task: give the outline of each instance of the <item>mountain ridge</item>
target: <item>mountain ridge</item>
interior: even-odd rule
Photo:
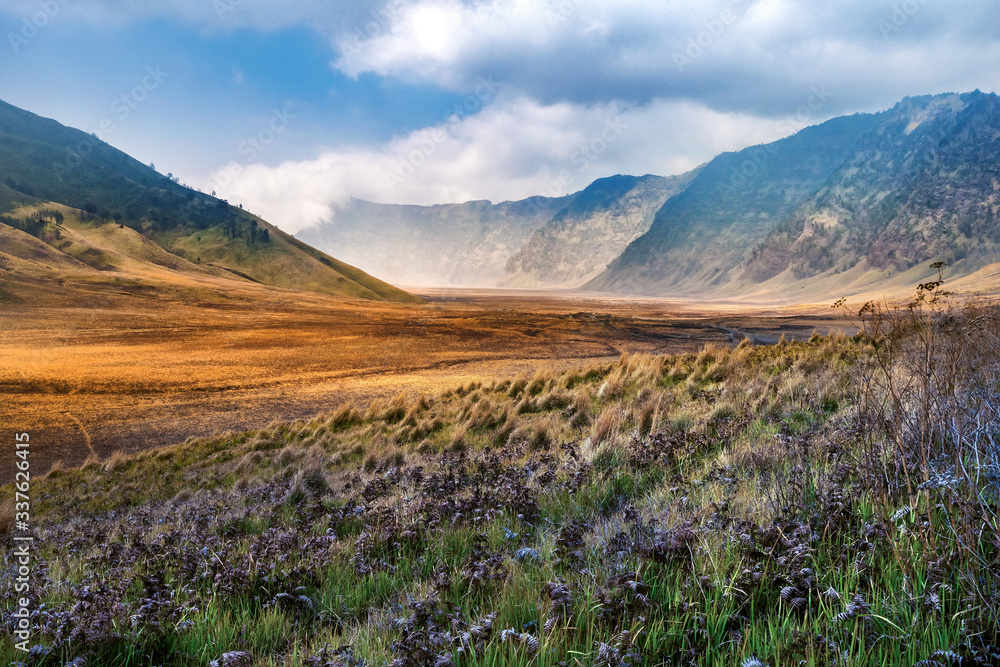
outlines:
[[[633,240],[649,229],[656,211],[671,197],[684,191],[701,167],[681,175],[665,177],[648,174],[640,177],[617,175],[597,180],[576,195],[574,200],[536,231],[517,253],[508,260],[500,286],[538,286],[578,287],[599,273]]]
[[[487,200],[435,205],[382,204],[355,199],[335,210],[333,219],[298,232],[296,236],[398,284],[440,286],[491,287],[577,287],[601,269],[652,222],[652,214],[666,199],[684,189],[694,172],[670,177],[616,175],[596,180],[583,190],[559,197],[535,196],[520,200],[493,203]],[[566,234],[575,237],[574,248],[560,242]]]
[[[40,266],[36,247],[24,239],[14,242],[20,233],[31,236],[59,252],[72,248],[82,257],[114,256],[118,262],[98,260],[84,266],[104,272],[112,284],[116,267],[125,266],[147,276],[155,272],[131,254],[138,242],[124,234],[112,235],[127,248],[98,247],[112,237],[95,230],[102,227],[129,229],[184,263],[160,268],[204,277],[212,266],[224,272],[214,276],[286,289],[303,289],[341,297],[414,302],[421,300],[303,243],[262,219],[214,197],[200,193],[146,166],[96,137],[0,101],[0,208],[5,237],[10,245],[0,249],[3,260],[0,272],[6,294],[37,288],[38,280],[66,280],[58,274],[75,264],[58,261],[49,266]],[[7,251],[14,245],[29,254],[24,258]],[[16,265],[22,272],[3,268]],[[53,262],[53,255],[40,253]]]
[[[820,186],[846,157],[858,140],[858,129],[874,123],[873,116],[860,114],[831,120],[772,143],[720,154],[706,165],[683,192],[667,201],[657,212],[650,229],[626,248],[601,275],[586,284],[585,289],[616,292],[635,290],[645,293],[650,286],[670,285],[672,290],[700,292],[726,281],[744,246],[761,241],[769,227],[789,214]]]
[[[1000,181],[1000,104],[996,95],[977,91],[906,98],[885,112],[838,117],[771,144],[720,155],[708,164],[685,191],[663,205],[649,231],[631,244],[607,269],[584,288],[598,291],[666,296],[680,294],[735,297],[741,294],[766,293],[792,298],[809,294],[862,292],[901,273],[921,274],[921,265],[944,260],[955,278],[972,274],[1000,260],[1000,232],[996,226],[997,188]],[[816,137],[810,152],[787,150],[797,143],[807,146]],[[812,161],[812,178],[802,178]]]
[[[355,199],[336,209],[332,221],[318,224],[297,233],[297,237],[318,247],[336,251],[347,260],[398,284],[493,286],[501,277],[507,260],[530,236],[533,231],[568,202],[573,196],[555,198],[536,196],[524,200],[495,203],[485,200],[427,206],[384,204]]]

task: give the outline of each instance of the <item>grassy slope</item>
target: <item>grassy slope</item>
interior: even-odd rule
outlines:
[[[249,245],[243,240],[229,240],[219,229],[211,228],[185,236],[180,233],[143,234],[127,226],[85,218],[78,210],[47,203],[44,208],[60,210],[66,216],[61,226],[50,224],[38,238],[0,222],[0,278],[5,284],[3,300],[21,303],[31,302],[44,294],[46,303],[59,303],[58,292],[63,292],[63,301],[75,302],[81,297],[74,288],[117,291],[125,282],[136,288],[142,286],[181,298],[204,298],[226,286],[219,279],[312,291],[353,298],[419,303],[417,298],[320,253],[262,221],[257,224],[270,230],[272,242]],[[24,218],[43,206],[16,204],[11,214],[16,218]]]
[[[4,184],[0,182],[0,212],[9,210],[15,204],[32,200],[33,198],[27,196],[10,188]]]
[[[0,213],[10,211],[22,203],[57,202],[73,209],[82,209],[90,202],[106,215],[121,214],[124,225],[141,232],[171,253],[177,253],[195,263],[199,255],[204,263],[214,263],[262,283],[284,288],[303,289],[355,298],[415,302],[419,299],[303,244],[252,215],[173,181],[90,135],[0,102]],[[252,227],[269,229],[271,243],[248,239]],[[191,240],[199,236],[214,240],[204,247]],[[8,177],[14,180],[18,192],[6,187]],[[237,231],[237,239],[225,234],[227,226]]]
[[[852,664],[907,665],[949,649],[970,657],[982,642],[998,641],[986,607],[975,599],[966,576],[971,566],[946,538],[928,552],[927,532],[941,530],[962,510],[949,504],[928,515],[901,509],[908,499],[881,495],[870,484],[850,418],[856,387],[852,368],[866,347],[841,337],[763,347],[709,348],[697,355],[623,357],[620,363],[558,375],[540,373],[486,386],[475,383],[435,396],[375,404],[363,414],[348,408],[307,421],[212,438],[54,473],[32,484],[41,597],[50,612],[36,640],[50,643],[61,633],[60,661],[87,652],[95,664],[203,664],[227,651],[246,651],[259,664],[434,664],[441,654],[462,665],[669,664],[732,665],[753,657],[772,665],[835,664],[846,651]],[[980,546],[983,562],[997,562],[986,535]],[[930,508],[944,491],[925,491]]]
[[[346,297],[416,303],[421,300],[313,249],[259,219],[258,226],[269,230],[271,242],[250,244],[243,239],[228,239],[221,229],[215,227],[199,231],[179,229],[164,232],[143,234],[129,227],[105,221],[88,219],[77,210],[55,204],[45,204],[44,208],[59,209],[66,217],[61,227],[52,224],[40,240],[1,223],[11,244],[2,251],[10,261],[0,269],[8,281],[64,280],[85,278],[91,282],[113,282],[124,275],[164,284],[189,284],[210,276],[252,281],[271,286],[312,291]],[[22,219],[43,206],[39,204],[26,205],[12,202],[11,216]],[[91,268],[107,273],[95,276]],[[88,266],[80,267],[73,258]]]
[[[248,244],[241,240],[231,241],[218,228],[190,233],[184,231],[158,234],[155,238],[161,245],[191,260],[201,259],[201,264],[213,264],[234,270],[264,284],[360,298],[415,303],[422,302],[419,298],[379,280],[356,268],[339,261],[287,234],[259,218],[245,214],[261,228],[268,229],[271,242]]]

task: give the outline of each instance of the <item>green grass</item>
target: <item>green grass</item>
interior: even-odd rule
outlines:
[[[872,487],[851,429],[854,400],[850,359],[864,344],[841,338],[668,357],[625,357],[616,365],[458,389],[409,401],[400,399],[253,432],[206,439],[60,473],[34,483],[37,556],[49,566],[39,582],[47,609],[67,615],[40,623],[33,642],[56,647],[58,665],[85,654],[93,665],[204,664],[228,651],[243,651],[264,665],[313,665],[317,655],[346,664],[428,665],[449,654],[454,665],[661,664],[734,665],[755,658],[769,665],[869,664],[913,664],[949,650],[971,662],[997,640],[990,595],[998,548],[983,534],[972,549],[949,536],[968,516],[934,489],[921,491],[917,502]],[[590,442],[606,409],[617,417],[599,445]],[[432,419],[442,424],[415,441],[406,434]],[[492,437],[503,414],[516,425],[503,439]],[[678,388],[697,372],[701,389],[693,393]],[[914,510],[887,521],[906,502],[935,511]],[[6,643],[0,659],[24,659]],[[467,424],[462,447],[456,447],[455,429]],[[524,399],[534,401],[531,411],[514,410]],[[544,427],[548,437],[540,443],[531,435]],[[653,436],[638,433],[645,419]]]

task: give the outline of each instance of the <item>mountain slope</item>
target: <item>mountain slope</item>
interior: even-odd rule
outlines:
[[[44,209],[37,205],[52,201],[68,208],[62,213],[67,223],[80,224],[80,229],[103,226],[130,229],[172,256],[186,261],[183,271],[199,265],[211,265],[233,278],[282,288],[306,289],[339,296],[411,302],[418,299],[302,243],[253,215],[173,181],[93,136],[0,102],[0,213],[7,213],[6,227],[28,231],[60,252],[67,230],[61,221],[30,219]],[[104,235],[104,240],[127,241],[120,235]],[[101,250],[93,251],[115,254],[114,248]],[[87,241],[81,238],[80,243],[97,243],[96,237]],[[131,251],[123,249],[120,255],[128,256]],[[102,268],[110,271],[113,261]]]
[[[835,275],[853,268],[863,272],[900,273],[920,264],[940,260],[949,263],[951,275],[973,272],[1000,259],[1000,225],[997,221],[1000,183],[1000,97],[978,92],[909,98],[896,105],[864,139],[863,147],[844,163],[823,187],[755,249],[743,271],[745,278],[759,283],[784,273],[799,279],[825,273]]]
[[[997,220],[1000,186],[1000,97],[978,92],[907,98],[886,112],[834,119],[772,144],[721,155],[705,167],[685,191],[664,203],[649,231],[629,246],[602,274],[585,286],[589,289],[663,295],[748,296],[797,300],[883,290],[904,291],[936,274],[927,267],[936,260],[948,263],[950,279],[996,273],[986,269],[1000,262],[1000,225]]]
[[[175,238],[173,253],[163,248],[161,234],[152,237],[124,225],[101,221],[69,207],[48,203],[17,207],[11,212],[0,216],[0,301],[54,305],[75,305],[125,294],[154,298],[171,297],[188,300],[216,302],[238,296],[251,299],[262,290],[286,287],[349,298],[414,302],[418,299],[327,256],[261,221],[260,228],[270,230],[271,241],[252,251],[210,228],[189,238]],[[59,223],[46,219],[39,229],[37,215],[49,215],[56,210],[63,216]],[[184,243],[198,244],[188,259],[178,246]]]
[[[398,284],[493,286],[503,274],[507,261],[530,237],[531,233],[571,201],[572,197],[549,198],[540,196],[518,201],[493,204],[486,200],[428,206],[379,204],[356,199],[336,211],[334,220],[316,225],[298,233],[297,237]]]
[[[697,174],[696,170],[679,176],[663,177],[650,175],[638,177],[620,175],[598,180],[576,195],[571,203],[535,232],[506,265],[506,274],[499,284],[506,286],[577,286],[595,276],[623,251],[627,245],[649,229],[656,211],[671,197],[683,191]]]
[[[734,268],[742,262],[748,249],[762,241],[777,224],[811,196],[854,151],[862,135],[876,123],[876,116],[860,114],[831,120],[821,125],[807,128],[792,136],[771,144],[719,155],[704,167],[682,193],[668,200],[656,214],[649,231],[635,241],[599,276],[585,285],[585,289],[662,294],[701,293],[732,279]]]
[[[644,176],[615,176],[598,180],[580,192],[557,198],[537,197],[494,204],[486,200],[430,206],[380,204],[357,200],[337,210],[333,219],[299,232],[296,237],[399,284],[456,286],[575,287],[607,265],[628,243],[649,228],[654,212],[671,196],[684,189],[694,173],[674,177]]]

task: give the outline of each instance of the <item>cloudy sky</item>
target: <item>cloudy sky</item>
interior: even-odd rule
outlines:
[[[577,191],[596,178],[617,173],[678,174],[723,152],[779,138],[832,116],[885,109],[906,95],[1000,89],[1000,2],[996,0],[831,0],[822,3],[781,0],[260,0],[0,0],[0,99],[71,126],[100,133],[106,141],[190,185],[243,204],[291,232],[335,215],[336,206],[352,197],[391,203],[435,203],[487,198],[494,201]]]

